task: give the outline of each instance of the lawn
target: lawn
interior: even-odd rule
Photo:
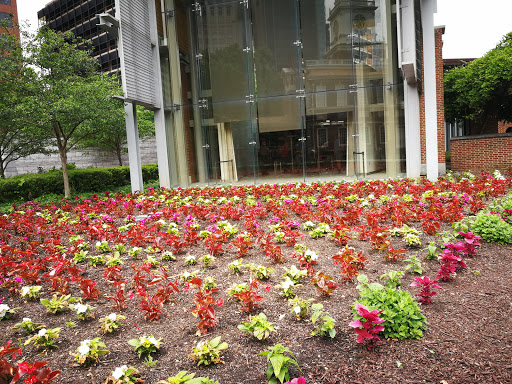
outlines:
[[[85,199],[46,204],[28,201],[0,218],[0,349],[0,383],[8,383],[13,373],[24,374],[19,382],[42,383],[182,383],[175,376],[184,371],[204,379],[189,382],[220,384],[280,382],[301,376],[309,383],[479,383],[512,381],[510,316],[511,306],[512,179],[484,173],[480,175],[448,176],[433,184],[425,179],[198,188],[152,189],[143,194],[104,193]],[[385,322],[366,323],[354,307],[359,301]],[[431,291],[421,290],[420,282],[436,281]],[[280,350],[269,367],[267,359]],[[48,371],[35,362],[47,362]],[[370,332],[361,331],[365,324]]]

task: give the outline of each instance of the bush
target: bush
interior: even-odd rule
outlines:
[[[512,226],[505,222],[499,215],[484,213],[482,212],[477,215],[475,220],[471,226],[471,231],[481,237],[485,242],[494,242],[502,244],[507,244],[512,243]]]
[[[55,195],[63,195],[64,191],[62,171],[58,170],[52,170],[45,173],[21,175],[6,179],[0,179],[0,203],[8,203],[14,201],[21,200],[28,201],[42,196]],[[92,168],[82,169],[73,169],[70,166],[69,175],[69,180],[72,193],[77,194],[87,192],[101,192],[130,184],[130,176],[129,167]],[[142,170],[143,178],[145,182],[158,180],[158,165],[143,165]]]
[[[354,303],[354,307],[357,303],[365,306],[370,310],[382,310],[380,317],[385,320],[385,329],[382,334],[385,338],[408,339],[416,339],[423,336],[423,332],[426,328],[426,317],[422,314],[419,306],[408,291],[403,291],[399,289],[387,288],[382,289],[378,288],[364,288],[361,293],[361,298]],[[362,320],[355,309],[352,309],[356,320]]]

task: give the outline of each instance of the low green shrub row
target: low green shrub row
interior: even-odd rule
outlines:
[[[55,170],[44,173],[21,175],[6,179],[0,179],[0,203],[7,203],[11,201],[22,199],[26,201],[34,199],[41,196],[54,194],[59,195],[64,193],[62,170]],[[130,172],[129,167],[112,167],[108,168],[100,168],[72,169],[68,171],[70,187],[73,194],[89,192],[105,191],[114,188],[130,184]],[[144,181],[153,181],[158,180],[158,165],[142,165],[142,172]]]

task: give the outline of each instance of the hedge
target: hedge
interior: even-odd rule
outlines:
[[[0,203],[6,203],[17,200],[22,199],[26,201],[45,195],[54,194],[60,195],[64,194],[64,190],[62,172],[59,170],[38,174],[34,174],[20,175],[6,179],[0,179]],[[130,184],[130,174],[129,167],[111,167],[109,168],[98,168],[76,169],[68,170],[70,187],[73,194],[88,192],[102,192],[114,188],[124,186]],[[158,180],[158,165],[143,165],[142,168],[143,179],[145,182]]]

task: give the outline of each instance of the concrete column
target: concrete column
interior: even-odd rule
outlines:
[[[419,95],[417,87],[417,78],[416,37],[414,0],[399,0],[397,3],[397,14],[399,49],[399,66],[402,70],[404,81],[404,98],[406,161],[406,172],[408,178],[416,178],[420,176],[421,172],[421,156]]]
[[[435,47],[435,35],[434,30],[433,15],[437,10],[437,0],[423,0],[421,3],[422,27],[423,31],[423,57],[424,79],[425,118],[427,178],[432,181],[437,181],[439,172],[438,155],[437,126],[437,110],[436,87]]]
[[[130,176],[132,192],[139,191],[143,191],[143,182],[141,166],[141,161],[139,139],[137,120],[136,107],[133,103],[125,102],[126,123],[127,141],[129,160],[130,172]]]

